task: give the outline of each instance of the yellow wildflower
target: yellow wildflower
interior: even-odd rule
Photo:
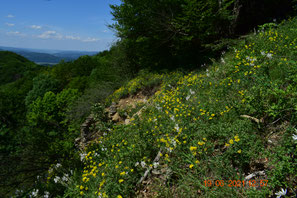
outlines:
[[[191,146],[190,149],[192,151],[197,150],[197,147],[195,147]]]
[[[121,172],[120,174],[121,176],[127,174],[125,172]]]

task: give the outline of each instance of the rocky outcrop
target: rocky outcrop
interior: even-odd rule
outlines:
[[[160,88],[155,87],[148,90],[143,90],[136,94],[119,100],[118,103],[112,102],[111,106],[105,108],[103,113],[107,116],[107,120],[111,121],[116,124],[123,124],[128,125],[135,116],[140,116],[142,112],[146,107],[145,105],[141,108],[131,117],[128,116],[127,112],[124,113],[124,115],[120,115],[119,111],[125,111],[128,109],[132,110],[138,107],[136,106],[140,103],[146,104],[148,102],[148,98],[152,96]],[[100,125],[100,122],[96,116],[91,114],[91,115],[87,117],[85,121],[81,126],[81,136],[75,140],[76,147],[80,149],[80,150],[84,150],[89,142],[90,142],[101,136],[104,132],[102,131],[91,130],[91,128],[95,128],[96,126]]]
[[[87,141],[89,141],[91,135],[90,130],[91,125],[95,123],[95,120],[93,115],[91,113],[91,115],[87,117],[85,121],[81,126],[80,133],[81,131],[81,136],[79,138],[75,139],[75,143],[76,147],[80,149],[80,150],[84,150],[85,147],[87,143]]]

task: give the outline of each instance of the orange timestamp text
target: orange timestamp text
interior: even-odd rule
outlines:
[[[230,187],[264,187],[268,185],[268,180],[264,180],[265,179],[261,180],[204,180],[204,185],[207,187],[214,187],[212,186],[221,187],[225,187],[223,186]]]

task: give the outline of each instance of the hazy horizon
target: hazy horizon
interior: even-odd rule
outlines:
[[[0,45],[0,50],[4,48],[14,48],[18,49],[31,51],[34,52],[44,52],[49,53],[50,51],[55,52],[100,52],[105,50],[99,50],[101,51],[95,50],[74,50],[76,49],[70,50],[56,49],[52,49],[36,48],[32,48],[22,47],[8,46],[4,46]]]

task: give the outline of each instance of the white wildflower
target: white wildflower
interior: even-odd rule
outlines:
[[[190,89],[191,90],[189,90],[191,95],[195,94],[195,92]]]
[[[139,164],[139,162],[136,162],[135,165],[136,168]]]
[[[221,61],[224,65],[225,63],[225,62],[224,58],[221,58]]]
[[[261,51],[261,55],[264,56],[266,56],[266,53],[263,51]]]
[[[66,174],[62,177],[62,181],[67,182],[69,178],[69,176],[70,175]]]
[[[156,107],[160,112],[161,108],[162,107],[157,106]]]
[[[170,152],[172,152],[172,148],[166,148],[168,152],[172,153]]]
[[[294,133],[292,137],[294,141],[297,141],[297,135],[295,134]]]
[[[103,136],[106,136],[108,134],[105,132],[104,131]]]
[[[141,164],[142,168],[145,168],[146,164],[144,161],[141,161]]]
[[[99,157],[100,155],[100,153],[99,155],[96,151],[94,154],[94,157]]]
[[[257,60],[256,58],[252,58],[248,56],[247,55],[246,59],[251,62],[253,62]],[[261,51],[261,53],[262,53],[262,52]]]
[[[190,95],[186,97],[187,102],[189,100],[191,96]]]
[[[271,53],[267,53],[266,57],[270,59],[271,59],[273,55]]]
[[[176,144],[176,141],[173,139],[171,139],[171,143],[175,148]]]
[[[87,155],[86,153],[82,153],[78,154],[80,155],[80,160],[83,161]]]
[[[178,132],[179,131],[179,127],[177,123],[175,126],[176,131]]]
[[[156,169],[158,167],[159,163],[160,162],[154,162],[153,165],[154,169]]]
[[[37,197],[39,190],[37,189],[34,191],[32,191],[32,195],[33,197]]]
[[[210,70],[206,69],[206,73],[207,77],[211,76],[209,75],[209,71]]]
[[[175,120],[174,116],[172,116],[169,118],[173,121],[175,121]]]
[[[23,192],[23,190],[16,189],[15,194],[18,195],[22,194]]]
[[[46,191],[44,195],[44,198],[49,198],[50,195],[49,192]]]
[[[56,176],[54,179],[54,182],[57,183],[60,181],[60,177]]]
[[[58,163],[54,166],[57,168],[61,167],[62,165],[59,163]]]
[[[277,198],[281,198],[279,197],[286,195],[287,191],[287,188],[285,191],[282,187],[281,191],[280,191],[274,194],[277,195]]]

